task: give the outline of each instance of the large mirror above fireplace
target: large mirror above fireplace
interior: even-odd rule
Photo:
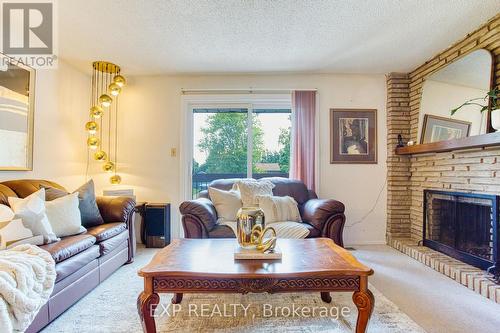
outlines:
[[[470,136],[475,136],[487,133],[489,126],[488,112],[480,112],[481,105],[468,105],[462,108],[452,116],[451,110],[471,99],[484,97],[490,89],[492,72],[492,57],[489,51],[482,49],[473,52],[426,77],[423,87],[419,118],[419,143],[430,143],[462,138]]]

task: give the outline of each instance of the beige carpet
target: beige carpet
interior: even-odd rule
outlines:
[[[171,295],[162,295],[161,303],[157,310],[157,326],[160,332],[331,332],[353,332],[357,315],[357,311],[351,300],[351,293],[334,293],[332,304],[324,304],[317,293],[306,294],[273,294],[225,295],[207,294],[185,295],[181,310],[174,315],[173,308],[169,306]],[[142,332],[136,310],[136,298],[143,286],[142,281],[136,274],[137,270],[149,261],[155,250],[140,249],[134,264],[124,266],[92,292],[62,315],[44,330],[43,333],[56,332]],[[376,299],[376,305],[369,326],[369,333],[424,332],[424,330],[403,313],[391,302],[375,289],[371,287]],[[315,315],[303,315],[302,308],[313,310]],[[299,316],[293,314],[294,307],[299,309]],[[246,317],[242,306],[247,308]],[[340,315],[343,307],[345,316]]]
[[[384,245],[369,245],[367,246],[357,246],[353,254],[361,261],[373,269],[375,273],[370,279],[371,283],[382,293],[429,333],[500,333],[500,305],[480,295],[442,274],[396,250]]]

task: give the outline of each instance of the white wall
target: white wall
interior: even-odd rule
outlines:
[[[231,76],[145,76],[131,77],[120,98],[118,163],[123,187],[134,187],[138,200],[153,202],[172,202],[174,232],[181,230],[178,209],[181,199],[181,168],[179,148],[183,131],[181,127],[181,89],[233,89],[237,88],[290,89],[318,88],[320,109],[320,173],[319,196],[325,198],[335,198],[346,204],[347,225],[344,233],[346,244],[385,243],[386,209],[386,193],[384,188],[386,173],[386,143],[385,108],[386,92],[385,77],[381,75],[235,75]],[[61,61],[58,70],[37,71],[35,122],[34,169],[30,172],[0,172],[0,180],[27,178],[42,178],[54,180],[71,190],[85,182],[86,147],[85,143],[86,137],[83,127],[88,117],[90,78]],[[333,165],[329,163],[329,108],[378,108],[378,165]],[[92,163],[90,173],[96,182],[98,195],[105,188],[110,187],[108,180],[109,175],[101,172],[99,163]],[[374,207],[377,197],[382,190],[382,195],[373,212],[361,223],[351,226],[365,215]],[[178,148],[177,157],[170,157],[170,148]]]
[[[53,180],[70,189],[74,189],[84,182],[86,153],[84,125],[89,113],[90,76],[85,75],[59,59],[58,69],[36,70],[34,129],[34,146],[33,171],[0,171],[0,181],[25,178],[39,178]]]
[[[346,204],[347,226],[344,233],[346,244],[373,243],[385,243],[386,209],[386,193],[384,187],[386,175],[386,110],[385,106],[386,96],[385,76],[381,75],[234,75],[230,76],[142,76],[130,78],[120,98],[119,134],[119,149],[118,153],[119,173],[122,177],[122,185],[134,187],[138,200],[154,202],[171,202],[175,232],[180,228],[178,209],[181,199],[180,195],[181,171],[179,148],[183,131],[181,127],[181,89],[248,89],[249,87],[267,89],[304,89],[317,88],[319,93],[320,115],[320,176],[319,193],[320,197],[338,199]],[[329,108],[378,108],[378,165],[333,165],[329,163]],[[108,175],[98,172],[94,177],[99,190],[109,187]],[[359,220],[372,209],[381,190],[382,194],[376,208],[363,222],[351,227],[350,225]],[[170,157],[170,148],[178,148],[177,157]],[[99,171],[95,166],[91,170]]]

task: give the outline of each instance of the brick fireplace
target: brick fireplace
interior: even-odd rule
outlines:
[[[435,190],[496,195],[500,194],[500,146],[459,150],[444,152],[409,155],[398,155],[395,150],[398,140],[398,134],[402,135],[405,141],[412,140],[417,142],[420,105],[423,84],[426,77],[464,55],[479,49],[488,49],[494,57],[493,85],[497,87],[500,83],[500,15],[497,15],[478,29],[470,33],[463,39],[434,57],[410,73],[392,73],[387,76],[387,114],[388,148],[387,167],[388,171],[387,206],[387,240],[388,244],[443,273],[500,304],[500,287],[487,278],[484,271],[418,244],[423,241],[424,219],[424,190]]]

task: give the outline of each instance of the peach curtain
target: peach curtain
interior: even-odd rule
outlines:
[[[292,94],[292,141],[291,150],[290,173],[290,178],[303,181],[310,190],[316,191],[315,177],[316,143],[316,128],[315,123],[316,115],[316,91],[294,91]]]

